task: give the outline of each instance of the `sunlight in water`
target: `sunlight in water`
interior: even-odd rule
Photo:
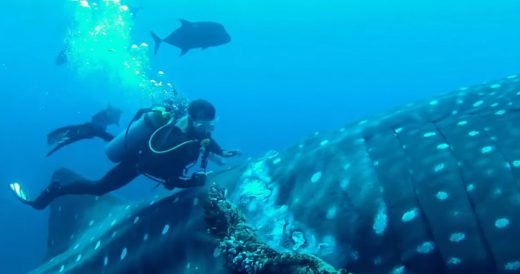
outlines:
[[[133,26],[133,15],[130,9],[118,0],[106,1],[90,1],[82,0],[72,2],[73,14],[73,22],[70,26],[66,40],[68,46],[67,51],[68,61],[81,77],[92,76],[106,78],[127,90],[144,92],[153,99],[157,99],[173,90],[173,85],[169,83],[163,83],[164,72],[152,72],[150,68],[149,54],[150,50],[148,44],[144,43],[133,44],[131,37],[131,33]]]

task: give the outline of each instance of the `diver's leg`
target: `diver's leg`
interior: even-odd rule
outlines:
[[[97,137],[98,137],[108,142],[112,141],[113,138],[114,140],[114,135],[111,134],[103,130],[97,133]]]
[[[68,137],[72,132],[76,131],[77,128],[82,126],[84,125],[68,125],[70,126],[66,126],[58,128],[47,134],[47,141],[49,145],[56,144],[54,143],[62,142],[63,138]]]
[[[78,140],[68,139],[64,139],[64,141],[62,142],[60,142],[46,154],[46,157],[48,157],[52,155],[53,153],[57,151],[61,148],[74,142]]]
[[[49,151],[46,156],[48,157],[63,147],[83,139],[88,139],[98,137],[108,142],[112,140],[114,136],[106,131],[105,128],[99,126],[95,124],[89,122],[81,125],[78,125],[63,127],[52,132],[48,136],[48,143],[57,145]]]
[[[106,132],[104,128],[96,128],[95,132],[95,136],[96,136],[104,140],[104,141],[109,142],[114,139],[114,136],[111,134],[107,132]]]
[[[92,123],[89,122],[84,124],[68,126],[57,129],[52,132],[48,134],[47,139],[49,145],[56,145],[45,155],[48,157],[63,147],[83,139],[87,139],[95,137],[98,130]]]
[[[116,189],[123,187],[139,175],[134,161],[128,161],[126,162],[121,162],[109,171],[104,177],[97,181],[93,181],[79,178],[69,183],[62,184],[61,182],[57,181],[52,182],[35,200],[25,202],[36,209],[44,209],[55,199],[64,195],[85,195],[83,194],[100,196]]]

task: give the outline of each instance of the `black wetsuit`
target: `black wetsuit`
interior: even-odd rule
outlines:
[[[169,149],[185,142],[185,141],[196,140],[196,142],[190,142],[173,151],[162,154],[158,154],[150,150],[148,144],[143,144],[142,148],[137,155],[130,155],[104,175],[102,178],[96,181],[84,179],[77,175],[72,181],[64,182],[54,176],[53,181],[34,201],[27,202],[36,209],[44,209],[55,199],[62,195],[74,194],[78,195],[83,194],[95,195],[99,196],[120,188],[126,185],[139,175],[144,174],[152,176],[156,178],[164,180],[164,184],[169,190],[175,187],[184,188],[198,186],[193,177],[187,180],[181,178],[185,173],[187,166],[197,161],[200,155],[201,143],[202,139],[209,139],[210,141],[207,148],[209,152],[222,156],[223,151],[217,143],[209,136],[198,136],[198,134],[190,130],[186,133],[182,132],[177,126],[171,125],[163,130],[157,137],[152,144],[154,149],[160,151]]]

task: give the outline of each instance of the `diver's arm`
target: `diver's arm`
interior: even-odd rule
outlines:
[[[197,172],[193,174],[191,178],[187,179],[176,177],[172,179],[168,179],[164,184],[164,185],[167,189],[171,190],[174,188],[186,188],[202,186],[205,184],[206,180],[207,177],[205,173],[199,172]]]
[[[208,148],[210,153],[211,153],[215,154],[219,156],[223,156],[223,153],[224,151],[216,141],[212,138],[210,138],[209,146]]]
[[[213,138],[210,139],[209,150],[210,152],[215,154],[219,156],[227,158],[241,155],[241,154],[240,150],[236,149],[232,150],[223,150]]]
[[[224,166],[226,163],[222,160],[221,156],[216,155],[212,153],[211,152],[208,156],[208,159],[213,162],[217,164],[219,166]]]
[[[241,151],[237,149],[232,149],[234,150],[224,150],[223,153],[222,157],[228,158],[236,156],[240,156],[241,155]]]

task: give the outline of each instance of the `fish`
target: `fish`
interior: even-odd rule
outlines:
[[[113,106],[109,104],[106,108],[98,112],[92,116],[91,121],[92,123],[97,125],[103,128],[105,128],[110,125],[119,125],[122,113],[122,110]]]
[[[55,59],[55,64],[56,66],[60,66],[66,64],[68,62],[67,49],[62,49],[57,55]]]
[[[520,273],[520,151],[520,78],[514,74],[504,79],[459,89],[443,95],[409,104],[359,121],[350,122],[337,130],[318,132],[303,141],[281,151],[270,151],[263,156],[240,163],[238,167],[217,174],[208,180],[227,190],[225,196],[256,234],[256,238],[277,252],[313,255],[337,269],[355,273],[478,273]],[[144,200],[137,205],[106,201],[110,197],[66,196],[52,204],[49,225],[49,253],[45,262],[31,273],[234,273],[242,267],[245,255],[233,247],[224,252],[218,248],[229,243],[204,232],[216,228],[207,226],[204,208],[208,185]],[[258,265],[252,255],[252,265]]]
[[[206,49],[209,47],[214,47],[229,43],[231,41],[231,37],[227,32],[222,24],[214,22],[191,22],[184,19],[180,19],[181,26],[170,34],[166,38],[162,39],[152,31],[150,32],[155,44],[154,54],[156,55],[162,42],[165,42],[181,49],[181,56],[186,54],[189,50],[197,48]]]

